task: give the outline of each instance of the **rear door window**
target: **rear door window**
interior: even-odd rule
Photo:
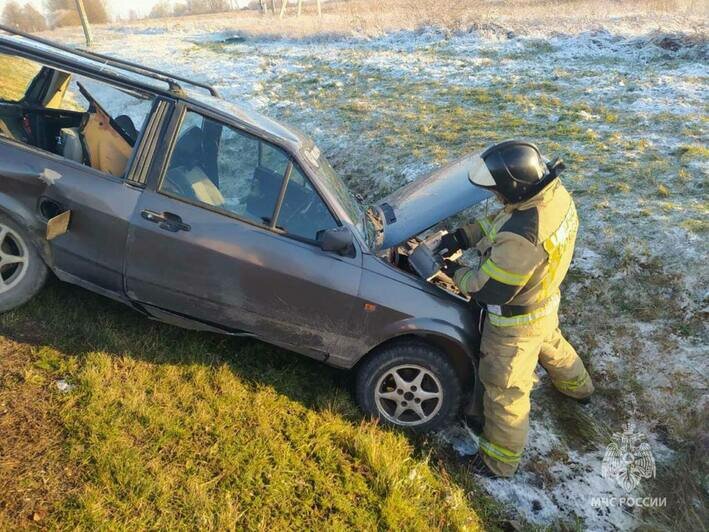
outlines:
[[[37,62],[14,56],[0,53],[0,125],[0,135],[9,139],[90,167],[101,172],[118,177],[124,176],[141,131],[150,113],[154,100],[152,96],[136,91],[129,91],[104,82],[50,67]]]

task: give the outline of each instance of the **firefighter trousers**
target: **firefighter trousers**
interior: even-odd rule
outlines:
[[[484,388],[483,407],[485,422],[483,434],[480,440],[480,448],[484,462],[498,476],[512,476],[518,467],[528,434],[531,390],[535,379],[534,374],[538,361],[550,375],[553,384],[562,393],[578,399],[590,396],[594,390],[590,377],[577,353],[560,332],[557,313],[553,313],[524,326],[494,326],[486,319],[484,326],[480,352],[479,378]]]

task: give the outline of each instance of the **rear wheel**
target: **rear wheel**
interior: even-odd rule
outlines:
[[[46,279],[48,271],[42,259],[30,242],[27,232],[18,226],[15,222],[4,216],[0,216],[0,312],[6,312],[22,305],[34,296],[42,287]]]
[[[439,429],[450,423],[459,410],[461,393],[461,384],[454,368],[446,356],[440,349],[422,342],[411,341],[392,344],[377,351],[360,367],[357,378],[357,400],[364,411],[388,424],[420,432]]]

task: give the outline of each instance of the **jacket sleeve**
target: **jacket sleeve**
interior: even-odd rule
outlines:
[[[479,270],[464,268],[459,269],[454,276],[454,280],[459,289],[464,293],[483,303],[500,305],[508,303],[522,290],[532,276],[537,267],[542,263],[545,257],[544,251],[522,236],[508,232],[502,232],[497,235],[489,257],[482,262]]]
[[[492,229],[492,220],[497,216],[497,212],[489,216],[476,219],[473,223],[462,226],[462,228],[466,235],[470,247],[475,247],[484,236],[489,236]]]

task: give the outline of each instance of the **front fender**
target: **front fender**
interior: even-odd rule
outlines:
[[[419,338],[439,348],[449,356],[463,382],[469,382],[471,377],[476,371],[480,341],[476,325],[472,322],[468,330],[454,325],[445,321],[431,318],[420,318],[412,317],[391,323],[381,331],[381,335],[376,343],[370,346],[367,352],[356,364],[367,358],[377,347],[406,338]]]
[[[474,331],[466,331],[447,322],[435,319],[411,317],[389,324],[386,328],[382,330],[382,335],[377,344],[371,347],[373,348],[386,341],[409,335],[426,337],[427,336],[434,336],[443,338],[455,343],[464,351],[466,355],[472,359],[477,353],[476,338]]]

